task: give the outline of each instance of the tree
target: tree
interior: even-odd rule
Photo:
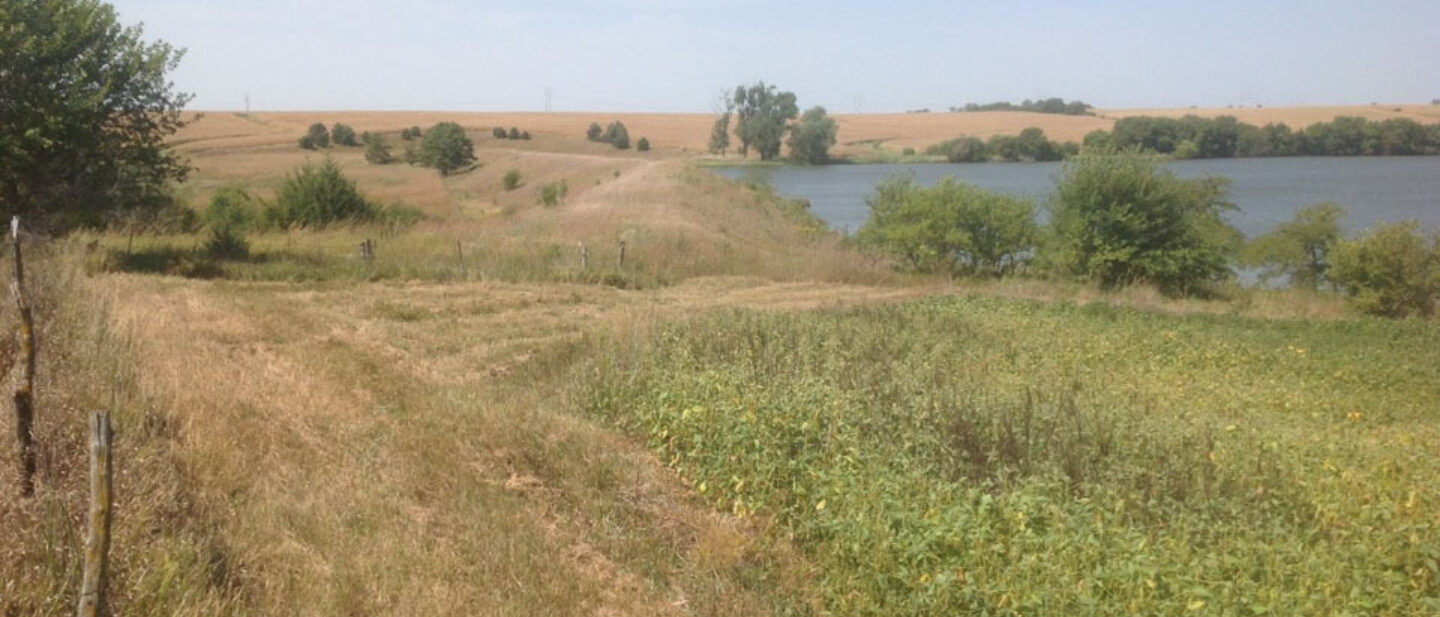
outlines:
[[[521,140],[521,133],[517,127],[511,127],[507,135],[508,139],[515,140]]]
[[[835,120],[828,116],[824,107],[817,106],[805,111],[798,121],[790,127],[790,136],[788,142],[791,158],[811,164],[821,164],[829,161],[828,150],[836,142],[837,126]]]
[[[442,122],[433,126],[423,134],[417,155],[421,165],[437,169],[443,177],[474,162],[473,143],[460,125],[453,122]]]
[[[402,130],[400,136],[403,141],[410,141],[421,137],[423,133],[418,126],[413,126]]]
[[[799,113],[794,92],[778,92],[774,85],[767,85],[762,81],[748,88],[742,85],[737,87],[732,99],[736,107],[736,134],[740,141],[739,153],[746,157],[752,146],[759,152],[762,160],[772,160],[778,156],[786,131],[788,122],[796,117]]]
[[[1342,236],[1338,221],[1344,216],[1344,208],[1332,203],[1318,203],[1297,210],[1292,220],[1281,224],[1271,231],[1254,239],[1245,248],[1243,255],[1245,264],[1266,269],[1261,275],[1263,281],[1282,276],[1287,277],[1292,286],[1315,289],[1327,280],[1330,253]]]
[[[986,143],[978,137],[962,137],[944,141],[926,148],[927,154],[944,156],[950,163],[974,163],[987,161],[989,157]]]
[[[631,146],[628,131],[623,123],[619,121],[614,121],[607,126],[603,134],[602,141],[609,143],[617,149],[627,149]]]
[[[1333,252],[1333,262],[1330,272],[1331,279],[1343,287],[1354,306],[1366,313],[1390,317],[1427,316],[1434,314],[1437,300],[1440,296],[1440,237],[1428,240],[1421,236],[1419,222],[1409,221],[1396,224],[1380,224],[1355,240],[1338,242]]]
[[[364,156],[367,161],[373,164],[385,165],[394,162],[395,158],[390,152],[388,144],[383,136],[375,133],[366,132],[361,134],[361,141],[365,148]]]
[[[641,137],[636,143],[636,147],[637,151],[642,152],[646,152],[651,149],[651,145],[647,137]]]
[[[357,141],[356,133],[353,128],[345,124],[339,123],[335,123],[330,132],[331,141],[337,146],[352,147],[356,147],[360,145]]]
[[[306,136],[314,147],[319,148],[327,148],[331,146],[330,134],[326,126],[322,123],[314,123],[309,128]]]
[[[492,137],[499,139],[508,139],[509,137],[508,132],[504,128],[499,126],[495,126],[492,130]]]
[[[164,144],[167,137],[186,124],[180,114],[192,96],[176,91],[166,75],[177,67],[183,52],[162,41],[145,43],[141,26],[122,27],[112,6],[93,0],[12,0],[0,8],[0,214],[30,216],[36,229],[43,225],[56,233],[78,226],[101,225],[109,215],[125,212],[153,212],[174,203],[167,186],[186,178],[189,166]]]
[[[602,137],[604,130],[599,123],[592,122],[586,132],[586,138],[590,141],[602,141]]]
[[[708,150],[713,154],[719,154],[723,157],[730,146],[729,129],[731,115],[731,111],[728,110],[717,117],[712,127],[712,131],[708,145]]]
[[[377,215],[379,209],[360,193],[354,182],[344,176],[338,164],[328,157],[318,166],[307,163],[285,179],[277,193],[274,203],[267,208],[266,215],[270,223],[282,227],[322,227],[339,221],[368,220]]]
[[[1063,269],[1094,279],[1107,290],[1141,282],[1153,283],[1167,294],[1192,294],[1231,275],[1229,265],[1242,238],[1222,217],[1221,212],[1235,207],[1226,201],[1227,187],[1223,178],[1181,179],[1164,167],[1158,157],[1128,153],[1085,153],[1063,170],[1051,214],[1053,242],[1046,259]]]
[[[205,221],[209,234],[204,249],[211,256],[224,259],[244,258],[249,255],[250,246],[245,237],[246,231],[254,221],[255,212],[250,195],[240,188],[227,187],[221,189],[213,196],[205,213]]]
[[[912,175],[894,175],[881,182],[869,200],[870,216],[856,235],[862,243],[876,247],[898,258],[905,266],[920,271],[945,271],[962,274],[1000,275],[1009,272],[1033,250],[1038,231],[1034,216],[1034,207],[1029,201],[986,191],[948,177],[929,189],[917,184]]]

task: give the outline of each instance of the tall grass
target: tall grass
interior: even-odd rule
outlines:
[[[740,516],[769,519],[806,549],[819,571],[827,609],[838,614],[885,615],[982,614],[1424,614],[1440,609],[1440,522],[1434,518],[1440,463],[1423,452],[1439,433],[1430,402],[1440,395],[1440,333],[1430,324],[1276,321],[1204,316],[1170,317],[1102,306],[1046,305],[1010,300],[954,297],[895,307],[793,315],[735,313],[669,326],[650,337],[617,346],[592,372],[589,411],[638,435],[717,506]]]

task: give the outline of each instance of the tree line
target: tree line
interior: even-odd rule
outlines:
[[[889,254],[903,269],[971,276],[1003,276],[1026,273],[1093,281],[1107,290],[1144,283],[1176,296],[1218,294],[1233,277],[1233,264],[1260,268],[1265,279],[1285,278],[1293,286],[1316,289],[1325,286],[1344,292],[1362,312],[1386,316],[1433,315],[1440,298],[1440,236],[1425,236],[1417,223],[1382,224],[1351,239],[1343,237],[1338,224],[1345,211],[1335,204],[1317,204],[1297,211],[1294,219],[1249,242],[1222,215],[1236,207],[1228,201],[1228,180],[1218,177],[1183,179],[1174,174],[1158,155],[1112,151],[1083,153],[1065,167],[1047,204],[1048,224],[1042,227],[1036,220],[1038,208],[1033,201],[986,191],[950,178],[926,188],[909,175],[892,176],[879,184],[869,201],[870,217],[857,234],[859,244]]]
[[[1261,126],[1244,123],[1231,116],[1209,118],[1187,115],[1180,118],[1138,116],[1118,119],[1110,131],[1098,130],[1084,136],[1084,146],[1137,149],[1182,159],[1205,158],[1307,156],[1396,156],[1440,154],[1440,123],[1425,125],[1412,119],[1398,118],[1374,121],[1352,116],[1340,116],[1329,122],[1321,122],[1297,131],[1282,123],[1272,123]]]
[[[961,107],[950,107],[951,112],[1015,111],[1069,115],[1093,115],[1093,106],[1078,100],[1066,102],[1063,98],[1048,98],[1043,100],[1033,101],[1027,98],[1019,104],[1008,102],[996,102],[985,104],[968,103]]]

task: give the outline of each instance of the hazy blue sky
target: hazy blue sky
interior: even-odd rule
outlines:
[[[885,111],[1057,96],[1112,107],[1332,104],[1382,102],[1427,102],[1440,96],[1440,0],[1313,1],[1225,0],[1188,1],[916,0],[885,2],[802,2],[735,0],[571,0],[558,2],[427,0],[115,0],[123,23],[144,22],[147,35],[190,50],[174,77],[178,87],[196,94],[192,109],[240,109],[248,92],[254,110],[369,109],[458,110],[542,110],[550,88],[555,110],[710,111],[725,87],[762,79],[797,93],[802,106],[825,104],[832,112]]]

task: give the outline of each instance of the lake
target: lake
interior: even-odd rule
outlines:
[[[1367,228],[1380,221],[1419,220],[1429,230],[1440,230],[1440,157],[1352,157],[1180,160],[1166,164],[1183,178],[1219,175],[1231,179],[1230,199],[1240,210],[1226,215],[1248,238],[1265,233],[1279,223],[1290,219],[1295,209],[1324,200],[1340,204],[1348,212],[1341,226],[1350,233]],[[1052,193],[1062,163],[984,163],[972,164],[855,165],[759,167],[716,167],[711,169],[730,179],[768,183],[782,196],[809,199],[813,213],[833,227],[853,234],[868,218],[867,200],[877,182],[891,174],[913,172],[919,182],[929,186],[949,175],[986,189],[1032,198],[1041,203]]]

